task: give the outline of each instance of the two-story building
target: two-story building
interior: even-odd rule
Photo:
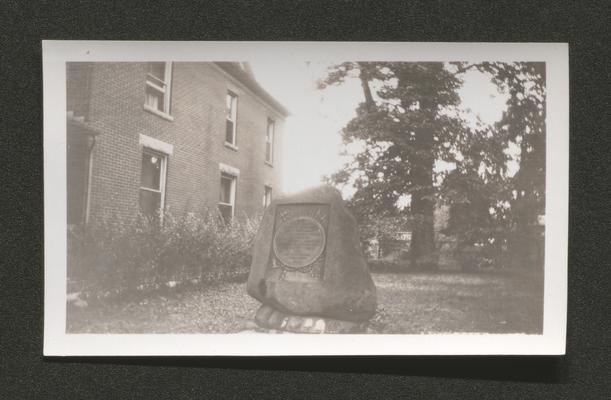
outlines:
[[[225,219],[243,215],[253,215],[262,211],[275,195],[281,192],[281,172],[282,124],[289,112],[261,87],[255,79],[248,63],[226,62],[72,62],[67,64],[67,179],[68,225],[80,224],[103,217],[128,218],[140,212],[147,214],[170,211],[177,214],[218,209]]]

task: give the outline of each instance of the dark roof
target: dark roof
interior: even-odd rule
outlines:
[[[291,113],[279,102],[266,91],[256,80],[248,63],[244,69],[239,62],[215,62],[218,66],[238,80],[259,97],[279,112],[286,117]]]

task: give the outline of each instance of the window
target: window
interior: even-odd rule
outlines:
[[[274,138],[275,134],[275,123],[272,119],[268,119],[266,138],[265,161],[270,164],[273,164]]]
[[[226,97],[226,134],[225,141],[231,145],[236,146],[236,139],[237,105],[237,101],[238,97],[233,92],[229,91]]]
[[[146,148],[143,150],[139,200],[140,208],[142,213],[148,216],[161,216],[164,208],[165,187],[167,160],[167,156]]]
[[[264,186],[263,204],[264,208],[266,208],[271,204],[272,198],[272,187],[265,185],[267,186]]]
[[[172,69],[172,64],[169,62],[152,62],[147,65],[146,85],[145,108],[146,109],[155,113],[170,115],[170,96]]]
[[[222,172],[220,182],[220,189],[219,210],[225,222],[229,222],[232,218],[234,214],[235,200],[236,187],[237,177],[228,173]]]

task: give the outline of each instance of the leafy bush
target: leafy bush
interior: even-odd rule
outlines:
[[[245,218],[226,223],[215,212],[205,212],[197,214],[191,213],[178,217],[166,212],[161,224],[158,219],[140,215],[129,221],[120,221],[116,217],[74,228],[68,232],[68,292],[80,292],[82,296],[98,298],[125,293],[154,290],[188,284],[194,285],[247,278],[250,261],[250,250],[259,222],[259,218]]]

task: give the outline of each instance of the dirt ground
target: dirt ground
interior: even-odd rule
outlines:
[[[472,273],[452,272],[424,273],[374,273],[373,277],[377,287],[378,303],[378,312],[372,320],[369,331],[373,333],[395,333],[400,334],[480,332],[485,333],[541,333],[543,310],[543,278],[523,272],[496,272]],[[120,299],[81,307],[68,306],[67,333],[232,333],[254,328],[252,319],[260,303],[246,295],[245,283],[225,283],[203,289],[151,295],[135,300]]]

